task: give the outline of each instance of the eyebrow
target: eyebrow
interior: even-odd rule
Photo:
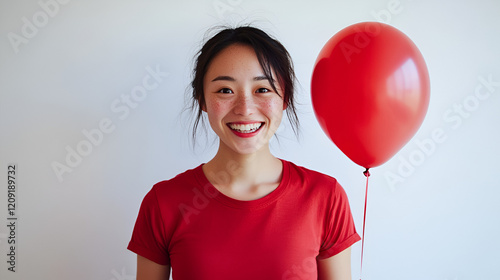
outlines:
[[[216,77],[216,78],[212,80],[212,82],[219,81],[234,81],[236,80],[232,77],[228,76],[220,76]]]
[[[219,81],[232,81],[232,82],[236,81],[236,79],[230,76],[219,76],[212,80],[212,82]],[[257,76],[253,78],[254,81],[269,80],[266,76]],[[271,82],[274,82],[274,80],[271,80]]]

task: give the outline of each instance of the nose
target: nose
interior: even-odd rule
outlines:
[[[244,116],[253,114],[255,110],[255,102],[252,94],[243,93],[245,94],[238,94],[236,102],[234,108],[234,113],[238,115],[242,115]]]

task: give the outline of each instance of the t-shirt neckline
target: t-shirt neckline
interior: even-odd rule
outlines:
[[[221,192],[211,184],[206,176],[203,171],[202,167],[204,164],[199,165],[195,170],[195,176],[198,182],[200,187],[206,188],[205,191],[208,191],[213,199],[229,207],[235,208],[246,209],[256,209],[263,208],[267,206],[278,199],[283,193],[288,185],[290,173],[290,169],[289,162],[282,159],[280,159],[283,167],[281,180],[277,188],[265,196],[254,200],[240,200],[232,198],[226,195]]]

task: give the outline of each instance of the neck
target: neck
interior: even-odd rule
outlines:
[[[281,178],[282,165],[281,161],[272,155],[267,145],[257,152],[249,154],[239,154],[231,150],[221,143],[217,153],[213,159],[204,165],[204,171],[208,179],[215,185],[221,187],[238,188],[243,189],[262,184],[266,184],[279,182]]]

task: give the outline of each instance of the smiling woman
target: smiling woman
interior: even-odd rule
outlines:
[[[211,63],[222,50],[232,45],[237,44],[247,46],[252,48],[261,68],[263,75],[255,78],[259,80],[267,80],[274,91],[278,93],[277,86],[282,86],[282,92],[287,93],[284,97],[284,102],[287,106],[287,114],[293,129],[297,134],[299,122],[296,113],[294,94],[294,90],[295,74],[293,68],[293,64],[290,55],[280,42],[271,38],[264,31],[250,27],[241,27],[234,29],[227,29],[223,30],[206,42],[199,53],[194,71],[194,77],[192,82],[193,92],[193,108],[197,108],[197,118],[194,125],[193,136],[195,136],[197,127],[202,114],[202,106],[205,102],[204,86],[206,73]],[[231,79],[231,77],[218,77],[221,79]],[[276,75],[278,79],[278,82],[274,79]]]
[[[350,280],[350,246],[360,239],[356,232],[345,192],[335,179],[273,156],[268,144],[281,122],[285,109],[296,131],[298,125],[294,102],[294,72],[289,54],[281,44],[262,31],[251,26],[223,30],[206,42],[197,58],[193,82],[193,99],[198,111],[196,127],[201,116],[206,113],[211,127],[219,138],[219,148],[213,159],[166,181],[156,184],[143,200],[128,249],[138,254],[137,279],[165,279],[172,267],[172,279],[325,279]]]
[[[251,47],[239,44],[234,44],[227,47],[212,60],[204,79],[204,95],[205,103],[201,108],[207,113],[210,124],[215,133],[219,136],[220,142],[219,149],[231,149],[238,154],[246,154],[255,153],[268,147],[267,143],[278,128],[281,121],[284,104],[280,87],[272,86],[270,81],[265,76],[254,51]],[[273,72],[272,81],[276,80]],[[261,151],[269,155],[269,151]]]

